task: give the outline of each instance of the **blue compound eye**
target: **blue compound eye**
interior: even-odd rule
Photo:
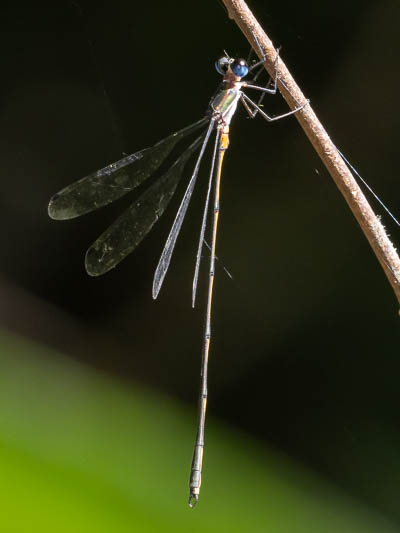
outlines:
[[[243,59],[235,59],[231,66],[231,69],[233,73],[237,76],[241,78],[247,75],[249,71],[249,68],[246,61]]]
[[[224,74],[226,73],[228,68],[231,61],[226,57],[224,56],[215,62],[215,67],[218,73],[222,75],[226,75]]]

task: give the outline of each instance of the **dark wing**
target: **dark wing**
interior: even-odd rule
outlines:
[[[195,123],[171,135],[149,148],[136,152],[89,175],[66,187],[52,197],[49,203],[48,212],[51,218],[58,220],[72,219],[111,203],[137,187],[146,179],[155,172],[180,140],[205,124],[210,119],[204,118]]]
[[[178,184],[184,167],[188,159],[199,146],[204,138],[204,134],[195,140],[175,162],[166,173],[162,176],[139,197],[95,242],[86,253],[85,264],[88,275],[97,276],[105,273],[114,267],[135,249],[163,213],[173,195]]]

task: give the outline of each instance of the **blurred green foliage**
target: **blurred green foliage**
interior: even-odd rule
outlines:
[[[135,383],[124,383],[101,374],[46,348],[3,332],[0,338],[0,455],[2,475],[0,531],[9,533],[58,532],[175,532],[273,532],[297,533],[304,532],[387,532],[396,530],[385,520],[285,458],[211,419],[207,429],[207,443],[202,494],[197,508],[191,511],[186,504],[188,470],[194,433],[195,413],[170,399],[139,388]]]

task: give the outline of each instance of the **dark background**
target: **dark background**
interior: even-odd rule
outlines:
[[[2,326],[55,347],[108,373],[151,385],[192,405],[196,404],[207,274],[203,268],[197,309],[190,310],[190,291],[206,181],[205,165],[158,301],[151,301],[152,276],[182,194],[181,187],[166,214],[134,254],[106,276],[94,280],[86,275],[83,264],[85,250],[131,199],[71,222],[57,223],[46,217],[49,197],[69,183],[127,154],[145,147],[200,118],[220,79],[213,65],[223,50],[246,57],[250,48],[219,2],[118,2],[2,3],[0,10],[2,64],[1,101],[1,190],[0,201]],[[399,323],[397,302],[378,263],[350,211],[293,117],[271,125],[259,118],[250,122],[241,108],[233,121],[223,177],[218,256],[234,277],[232,282],[219,267],[215,287],[212,348],[210,358],[209,413],[241,428],[300,461],[400,524],[397,494],[400,488],[399,353]],[[394,213],[399,215],[398,131],[399,43],[400,5],[395,1],[362,1],[325,3],[308,0],[301,3],[249,2],[286,63],[334,141]],[[279,96],[265,98],[265,108],[274,115],[287,109]],[[399,230],[386,215],[382,218],[396,246],[399,242]]]

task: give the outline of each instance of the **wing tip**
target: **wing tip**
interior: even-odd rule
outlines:
[[[61,193],[56,193],[50,200],[48,206],[48,215],[51,219],[56,220],[67,220],[75,218],[83,214],[78,212],[70,206],[71,207],[67,207],[63,206],[62,197]]]
[[[98,268],[102,266],[100,262],[97,260],[93,260],[93,255],[95,254],[96,250],[92,247],[90,247],[87,251],[85,255],[85,269],[87,274],[92,277],[97,277],[105,273],[108,270],[104,270],[104,268]]]
[[[59,214],[55,204],[59,196],[57,192],[50,200],[48,206],[48,215],[51,219],[55,220],[59,220]]]

